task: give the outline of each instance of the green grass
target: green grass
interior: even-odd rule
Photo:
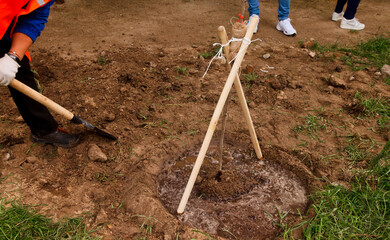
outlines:
[[[312,206],[316,214],[314,218],[308,221],[303,233],[305,239],[390,239],[390,146],[390,142],[389,140],[380,154],[371,160],[372,164],[370,168],[356,176],[352,183],[350,189],[343,186],[329,186],[313,195],[314,202]]]
[[[310,136],[311,138],[316,139],[320,142],[322,140],[318,137],[317,132],[320,130],[326,130],[327,126],[331,123],[328,120],[323,117],[314,115],[308,114],[308,116],[304,117],[304,121],[303,124],[295,126],[292,130],[299,133],[303,133]]]
[[[383,98],[381,97],[375,98],[371,97],[363,96],[363,94],[358,91],[355,94],[354,98],[358,100],[366,115],[373,115],[390,116],[390,99]]]
[[[215,56],[221,47],[213,47],[210,51],[206,52],[199,53],[199,56],[203,57],[205,59],[210,59]]]
[[[188,67],[176,67],[175,70],[177,72],[180,74],[184,75],[188,75]]]
[[[22,205],[15,202],[8,203],[4,198],[0,203],[0,239],[8,240],[11,239],[30,240],[43,239],[82,239],[86,240],[93,239],[102,239],[99,237],[91,236],[92,231],[87,230],[82,218],[66,218],[58,222],[53,222],[52,219],[41,214],[28,205]]]
[[[254,82],[258,79],[258,75],[254,73],[249,73],[247,74],[242,74],[243,78],[242,77],[242,82],[243,82],[245,86],[245,90],[249,90]]]
[[[375,98],[371,97],[363,96],[363,94],[357,91],[355,94],[354,98],[358,100],[358,104],[359,104],[363,111],[364,116],[380,116],[380,117],[377,121],[377,129],[379,132],[386,133],[390,131],[390,98],[385,98],[381,97]]]
[[[343,60],[354,70],[360,70],[370,66],[374,66],[379,69],[385,64],[390,64],[390,36],[378,36],[365,42],[364,41],[355,47],[351,48],[341,48],[340,51],[347,53]]]
[[[316,240],[327,239],[390,239],[390,144],[390,140],[385,145],[380,153],[370,160],[367,169],[357,174],[351,181],[351,185],[347,187],[340,185],[330,185],[314,193],[311,197],[313,203],[310,208],[314,211],[315,217],[305,221],[303,216],[299,215],[300,222],[294,226],[279,225],[282,229],[281,236],[285,239],[295,239],[292,232],[298,229],[302,230],[302,239]]]
[[[377,124],[378,128],[379,131],[385,133],[390,132],[390,117],[388,116],[382,116],[381,118],[377,120]]]
[[[160,221],[153,217],[151,217],[143,215],[135,215],[132,217],[137,217],[143,219],[143,221],[141,225],[140,226],[140,230],[137,235],[137,236],[132,239],[136,239],[145,240],[147,239],[146,235],[150,235],[153,233],[153,229],[157,223],[163,224]]]
[[[339,52],[345,54],[341,59],[349,66],[355,71],[361,70],[371,66],[375,67],[379,69],[385,64],[390,64],[390,39],[389,35],[379,35],[374,38],[366,41],[363,41],[359,44],[353,47],[340,47],[336,44],[328,45],[321,45],[316,42],[308,49],[310,49],[319,53],[323,54],[327,52]],[[304,41],[300,41],[301,46]]]
[[[105,65],[110,63],[111,61],[112,60],[106,59],[103,57],[98,57],[97,63],[100,65]]]
[[[311,50],[316,51],[323,54],[323,53],[330,52],[334,52],[338,50],[338,46],[337,44],[327,45],[321,45],[316,42],[314,42],[314,44],[310,47],[308,48]],[[301,44],[303,44],[302,42]]]
[[[367,137],[356,134],[352,134],[352,135],[343,136],[347,138],[346,142],[349,143],[344,147],[343,151],[344,159],[345,159],[353,163],[358,162],[360,162],[369,159],[373,157],[372,149],[377,147],[377,146],[376,142],[371,139]]]

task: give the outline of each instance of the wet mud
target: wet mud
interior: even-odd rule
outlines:
[[[179,159],[168,167],[159,177],[158,193],[161,200],[171,214],[176,215],[180,221],[209,233],[229,239],[267,239],[276,237],[281,229],[275,224],[281,221],[280,217],[288,212],[293,215],[304,212],[308,205],[307,190],[303,182],[292,172],[284,168],[274,160],[272,155],[262,160],[258,160],[253,152],[237,149],[231,149],[224,152],[222,170],[220,166],[217,155],[215,150],[210,150],[204,161],[185,211],[182,215],[177,216],[176,211],[196,159],[196,153],[190,154]]]

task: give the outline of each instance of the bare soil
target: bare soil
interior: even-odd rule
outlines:
[[[341,61],[342,55],[336,54],[309,56],[308,50],[299,46],[298,40],[306,41],[312,38],[322,44],[354,45],[362,41],[390,31],[390,5],[387,0],[361,1],[357,16],[366,25],[366,29],[355,33],[338,28],[338,24],[329,20],[335,5],[335,0],[292,0],[290,17],[298,33],[297,37],[286,37],[275,29],[277,22],[277,1],[261,1],[261,17],[258,33],[252,38],[261,38],[263,42],[251,44],[242,66],[244,71],[252,68],[259,78],[251,82],[242,80],[251,114],[264,156],[262,161],[243,156],[254,156],[249,134],[234,89],[229,107],[224,154],[229,155],[218,178],[219,164],[206,162],[189,202],[188,213],[197,214],[199,196],[204,193],[202,200],[214,206],[216,211],[194,222],[184,218],[196,215],[177,216],[175,212],[189,175],[191,164],[180,165],[180,161],[193,157],[199,149],[228,74],[226,67],[218,63],[213,64],[204,80],[200,80],[209,62],[198,55],[212,50],[211,43],[218,42],[217,27],[224,24],[230,35],[230,19],[241,10],[241,1],[175,0],[137,1],[67,0],[62,4],[54,5],[46,28],[32,48],[32,65],[45,95],[88,121],[118,137],[118,141],[113,142],[91,133],[55,115],[63,128],[83,136],[82,143],[73,149],[67,149],[33,144],[29,139],[29,130],[20,117],[7,89],[0,89],[0,181],[1,196],[22,198],[25,203],[35,205],[44,213],[58,219],[64,217],[85,216],[89,228],[102,227],[95,233],[107,239],[131,239],[144,236],[151,239],[209,239],[197,230],[207,232],[217,239],[274,239],[280,230],[264,212],[268,212],[278,222],[277,205],[283,214],[291,210],[284,222],[294,223],[298,210],[305,212],[309,204],[307,197],[313,190],[326,184],[341,184],[348,187],[355,170],[368,164],[365,160],[354,164],[341,157],[349,136],[357,136],[364,140],[376,142],[377,146],[368,150],[376,154],[390,136],[376,129],[378,117],[356,118],[360,110],[352,99],[356,91],[375,97],[390,98],[390,90],[374,67],[354,72]],[[329,121],[326,129],[317,131],[315,138],[292,130],[303,123],[308,114],[317,115]],[[239,214],[236,220],[228,211],[244,212],[262,204],[272,207],[244,219]],[[108,156],[107,161],[93,161],[88,158],[88,151],[94,143]],[[142,232],[140,225],[147,219],[153,220],[153,233]],[[278,173],[293,185],[271,180],[269,173]],[[332,74],[345,82],[340,86],[328,81]],[[252,191],[267,188],[269,196],[266,200],[264,192],[255,197]],[[199,224],[205,219],[210,221],[219,214],[214,226]],[[219,123],[211,148],[215,149],[220,131]],[[176,190],[165,177],[170,175],[176,178]],[[251,228],[266,227],[267,231],[251,232]],[[163,187],[171,187],[168,195],[162,192]],[[210,150],[208,158],[216,158]],[[268,52],[271,58],[262,58]],[[251,199],[257,204],[249,205]],[[233,205],[243,199],[243,203]]]

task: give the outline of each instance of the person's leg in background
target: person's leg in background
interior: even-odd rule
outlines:
[[[349,0],[347,6],[344,16],[344,18],[348,20],[352,20],[354,18],[357,11],[358,6],[360,2],[360,0]]]
[[[255,15],[259,16],[260,12],[259,5],[259,0],[248,0],[249,8],[248,6],[249,16]]]
[[[252,17],[255,16],[259,17],[260,12],[259,5],[259,0],[248,0],[249,7],[248,8],[250,18],[249,19],[247,27],[249,25],[249,21],[250,23]],[[257,25],[254,30],[254,33],[257,33],[258,29],[258,25]]]
[[[279,21],[281,21],[287,19],[288,19],[290,11],[290,0],[279,0],[278,17]]]
[[[291,21],[289,17],[290,9],[290,0],[279,0],[278,17],[279,21],[276,27],[278,29],[277,30],[281,31],[287,36],[295,36],[297,32],[296,31],[291,24]]]
[[[336,21],[341,20],[340,27],[344,29],[357,30],[361,30],[365,28],[365,25],[359,22],[355,17],[360,0],[338,0],[336,6],[335,10],[332,15],[332,21]],[[347,7],[345,12],[344,14],[343,9],[346,3],[347,3]]]

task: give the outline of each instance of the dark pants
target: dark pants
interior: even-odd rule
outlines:
[[[349,20],[350,20],[354,18],[359,4],[361,0],[338,0],[337,3],[335,10],[336,13],[340,13],[342,12],[344,7],[347,2],[348,1],[347,7],[343,17]]]
[[[54,119],[46,107],[16,90],[10,87],[9,88],[14,101],[17,106],[20,113],[24,120],[30,128],[32,134],[36,135],[40,137],[46,135],[55,131],[58,127],[58,123]],[[16,79],[37,91],[37,84],[35,81],[34,76],[30,68],[30,64],[28,59],[25,55],[21,62],[21,67],[17,70]],[[3,38],[0,42],[0,57],[4,57],[4,54],[8,52],[10,48],[10,44],[7,40]]]

